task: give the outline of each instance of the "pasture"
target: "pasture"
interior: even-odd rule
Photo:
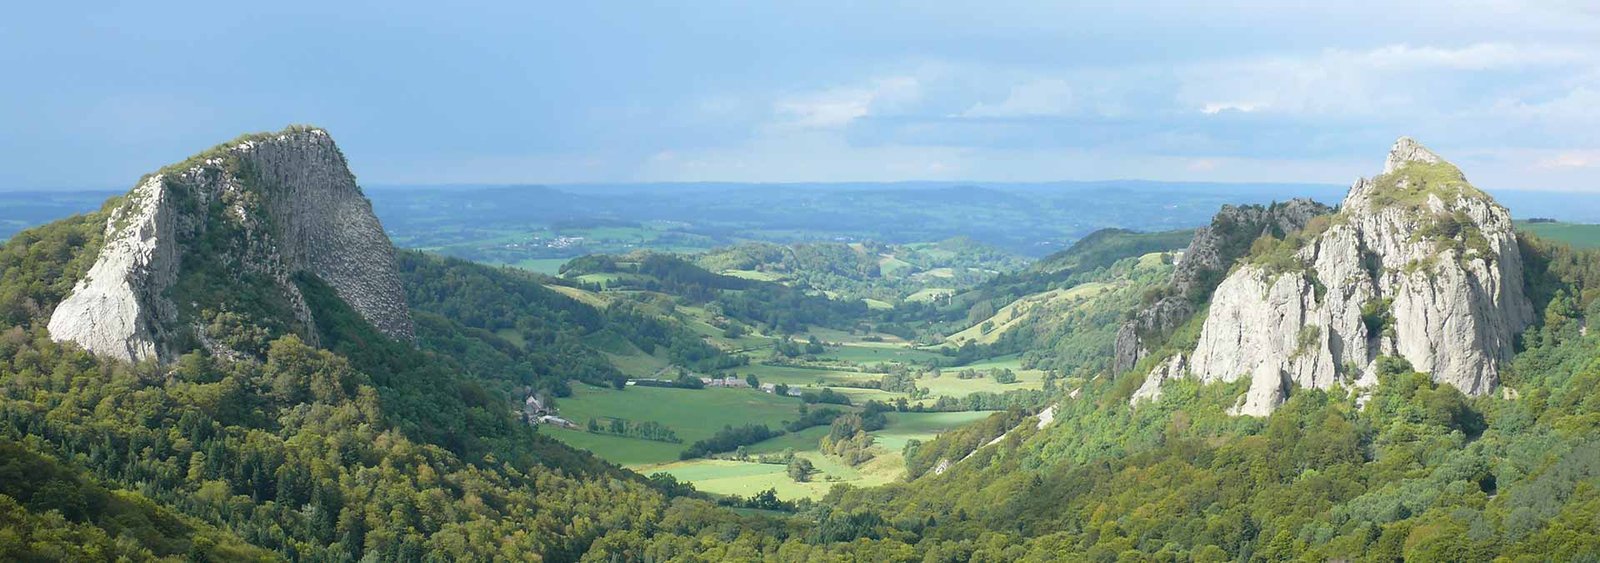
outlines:
[[[990,412],[955,412],[951,413],[888,413],[888,427],[871,433],[876,438],[874,459],[852,467],[818,451],[818,440],[828,432],[828,427],[816,427],[763,442],[747,448],[751,455],[776,454],[790,448],[800,457],[810,460],[818,471],[808,483],[796,482],[788,476],[784,465],[711,459],[677,461],[633,468],[647,474],[664,470],[680,480],[692,482],[700,490],[718,494],[749,496],[770,488],[775,489],[781,499],[819,498],[838,483],[860,486],[875,486],[899,480],[904,471],[902,450],[909,439],[929,440],[941,433],[988,416]]]
[[[621,391],[574,384],[574,396],[558,399],[557,404],[561,415],[582,427],[592,418],[620,417],[635,421],[654,421],[670,427],[684,443],[678,444],[590,433],[580,430],[549,429],[551,435],[573,446],[590,450],[605,459],[624,465],[659,463],[676,460],[679,453],[691,443],[709,437],[727,425],[764,424],[776,429],[785,421],[795,419],[801,402],[794,398],[780,397],[754,390],[711,388],[699,390],[631,386]]]
[[[1600,224],[1569,223],[1563,222],[1543,222],[1537,223],[1517,222],[1517,228],[1523,231],[1530,232],[1544,239],[1566,243],[1576,248],[1600,248]]]

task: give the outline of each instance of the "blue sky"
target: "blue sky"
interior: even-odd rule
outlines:
[[[1483,187],[1600,191],[1600,10],[1595,2],[1321,2],[1299,7],[1286,2],[868,2],[522,2],[400,2],[25,3],[9,7],[0,31],[0,189],[128,187],[140,174],[241,133],[309,122],[329,128],[364,184],[688,181],[1086,180],[1120,178],[1214,181],[1346,182],[1377,171],[1388,143],[1401,134],[1413,135],[1459,164]]]

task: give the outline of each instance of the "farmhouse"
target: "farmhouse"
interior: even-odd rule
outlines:
[[[743,388],[748,388],[749,384],[745,380],[732,375],[719,378],[709,377],[700,377],[701,381],[708,387]]]
[[[570,429],[578,429],[577,425],[571,421],[555,415],[543,415],[538,417],[537,422],[539,424],[545,424],[557,426]]]

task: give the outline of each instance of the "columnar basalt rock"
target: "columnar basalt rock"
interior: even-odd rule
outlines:
[[[1501,367],[1512,358],[1514,337],[1533,320],[1532,306],[1523,289],[1521,258],[1509,212],[1466,182],[1459,170],[1410,138],[1396,142],[1380,176],[1355,182],[1337,214],[1298,240],[1289,265],[1247,259],[1216,288],[1196,349],[1187,359],[1187,374],[1209,382],[1251,378],[1251,389],[1234,409],[1237,414],[1265,415],[1283,401],[1292,386],[1327,389],[1337,384],[1359,387],[1375,384],[1374,361],[1381,355],[1398,355],[1438,381],[1475,395],[1487,393],[1497,384]]]
[[[217,310],[231,310],[231,303],[199,303],[200,296],[184,294],[180,280],[207,263],[213,284],[233,284],[253,292],[253,299],[283,304],[307,337],[314,339],[313,315],[293,276],[310,273],[331,287],[349,306],[387,336],[410,341],[414,330],[395,265],[393,248],[332,138],[321,129],[296,127],[277,133],[249,135],[143,178],[107,220],[105,242],[96,263],[52,315],[48,328],[54,340],[75,342],[95,354],[131,361],[151,359],[165,361],[184,351],[178,343],[197,341],[217,354],[234,355],[228,344],[208,338],[199,309],[215,318]]]

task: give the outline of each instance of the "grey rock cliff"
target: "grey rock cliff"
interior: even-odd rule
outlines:
[[[144,178],[108,219],[104,247],[88,274],[55,310],[48,326],[53,340],[74,342],[96,354],[130,361],[171,359],[180,336],[190,334],[215,353],[235,355],[225,344],[210,339],[192,311],[204,306],[227,311],[229,303],[194,303],[198,296],[177,294],[181,277],[192,272],[191,263],[219,264],[209,274],[230,277],[230,283],[268,285],[293,316],[292,322],[309,338],[313,313],[292,277],[298,273],[310,273],[329,285],[352,308],[382,332],[394,338],[411,340],[414,330],[395,266],[394,250],[333,140],[321,129],[293,128],[278,133],[254,135],[229,143]],[[208,236],[225,242],[199,243]]]
[[[1140,310],[1120,327],[1115,341],[1113,367],[1116,374],[1131,369],[1148,353],[1151,341],[1162,341],[1196,312],[1196,303],[1205,301],[1235,261],[1249,250],[1250,242],[1264,234],[1279,236],[1302,229],[1311,218],[1332,212],[1331,208],[1304,198],[1271,205],[1224,206],[1214,217],[1210,225],[1198,229],[1175,269],[1163,297]]]
[[[1328,388],[1338,383],[1358,387],[1375,384],[1374,362],[1381,354],[1405,357],[1416,369],[1472,395],[1488,393],[1497,383],[1499,371],[1512,356],[1514,337],[1533,320],[1533,310],[1523,288],[1522,261],[1508,211],[1466,182],[1459,170],[1409,138],[1396,142],[1380,176],[1355,182],[1341,207],[1320,232],[1309,233],[1293,253],[1293,268],[1246,261],[1217,286],[1198,343],[1186,365],[1188,375],[1207,381],[1230,381],[1249,376],[1252,387],[1235,408],[1235,414],[1266,415],[1285,399],[1291,387]]]

